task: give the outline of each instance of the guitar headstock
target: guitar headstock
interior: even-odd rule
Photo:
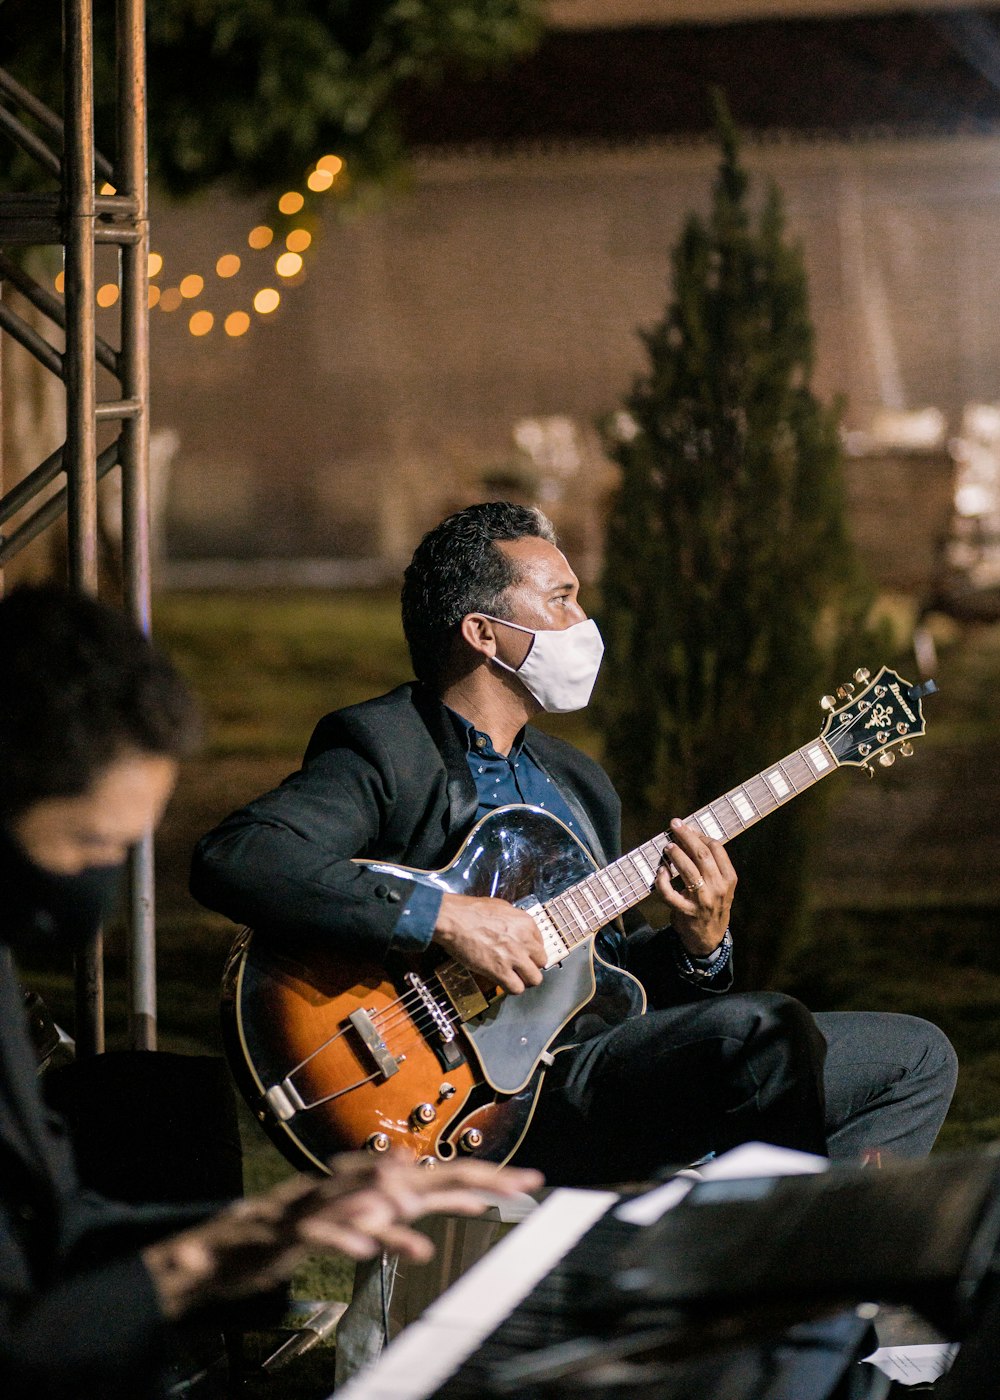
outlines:
[[[888,768],[895,760],[897,746],[902,757],[912,754],[912,739],[925,733],[921,702],[922,698],[938,689],[932,680],[915,686],[884,666],[872,679],[866,669],[855,671],[854,682],[839,688],[836,696],[824,696],[821,705],[832,712],[821,735],[839,765],[860,766],[873,776],[872,762],[877,761]]]

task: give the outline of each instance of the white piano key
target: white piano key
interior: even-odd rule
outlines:
[[[396,1338],[373,1367],[358,1375],[336,1394],[336,1400],[423,1400],[447,1380],[620,1197],[614,1192],[560,1187],[426,1310],[425,1314]]]

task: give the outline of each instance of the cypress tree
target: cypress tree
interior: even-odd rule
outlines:
[[[815,736],[822,722],[816,701],[838,678],[838,667],[866,664],[864,622],[871,598],[861,580],[846,522],[839,435],[840,404],[821,404],[810,387],[814,342],[801,249],[787,240],[781,196],[772,184],[757,217],[752,213],[735,130],[721,96],[715,99],[721,154],[709,218],[689,217],[674,254],[672,298],[661,323],[643,335],[650,363],[608,428],[609,448],[622,473],[607,525],[602,622],[608,652],[598,708],[607,764],[623,798],[629,834],[637,839],[661,828],[672,815],[685,816]],[[779,957],[804,929],[807,857],[820,830],[824,784],[741,835],[731,853],[741,878],[734,913],[743,979],[767,980]]]

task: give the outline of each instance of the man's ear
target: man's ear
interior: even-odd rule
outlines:
[[[462,620],[458,633],[468,648],[486,659],[492,659],[496,654],[496,635],[493,623],[481,614],[467,614]]]

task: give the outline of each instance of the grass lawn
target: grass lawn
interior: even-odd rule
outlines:
[[[963,1061],[960,1088],[941,1143],[952,1149],[1000,1139],[1000,944],[996,936],[1000,883],[994,800],[1000,733],[994,699],[1000,674],[1000,628],[955,634],[942,658],[948,700],[928,725],[928,735],[902,781],[873,796],[846,787],[842,805],[834,804],[829,861],[817,874],[812,944],[790,967],[783,984],[815,1009],[883,1008],[925,1015],[948,1031]],[[158,843],[159,1003],[161,1048],[218,1054],[218,979],[233,928],[195,905],[185,891],[187,862],[193,840],[235,806],[276,782],[295,766],[317,718],[332,708],[381,692],[409,675],[395,594],[376,592],[335,594],[173,594],[157,599],[156,633],[191,679],[205,704],[206,740],[201,756],[187,764]],[[848,875],[890,809],[897,829],[914,833],[880,880],[862,890]],[[331,1353],[326,1349],[259,1393],[281,1399],[313,1400],[332,1389]],[[243,1115],[247,1189],[260,1188],[289,1170],[247,1114]],[[346,1297],[351,1277],[347,1265],[327,1262],[306,1267],[294,1282],[299,1297]],[[107,956],[109,1044],[124,1044],[123,951],[112,935]],[[29,978],[65,1022],[72,1020],[64,968],[38,966]],[[601,745],[582,715],[547,721],[556,731],[598,755]]]

